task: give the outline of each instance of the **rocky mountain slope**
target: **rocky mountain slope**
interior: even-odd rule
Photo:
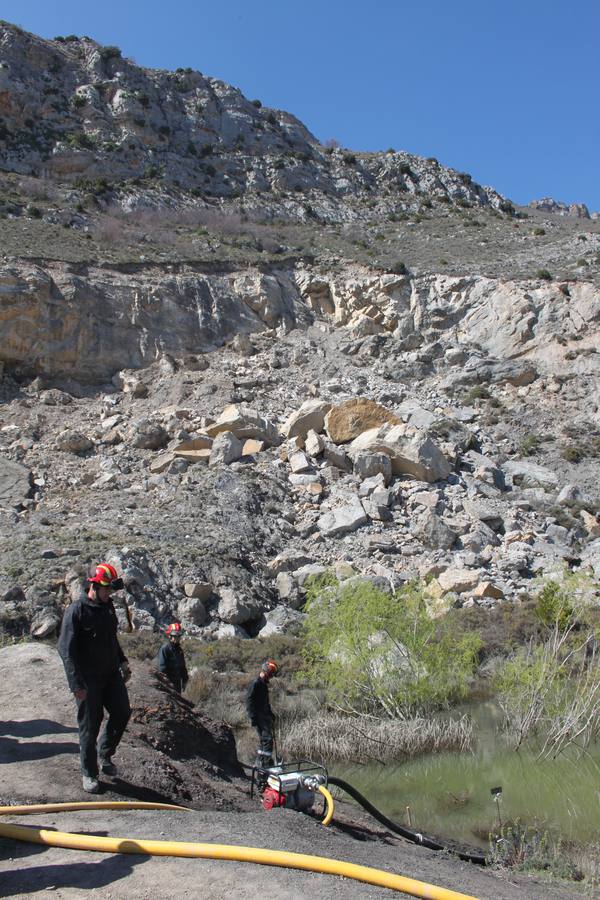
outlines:
[[[271,210],[306,216],[306,203],[314,196],[324,217],[339,220],[360,214],[352,207],[373,195],[376,207],[393,206],[403,194],[409,200],[423,194],[442,202],[457,200],[500,209],[511,207],[496,191],[476,185],[469,176],[440,166],[438,162],[392,151],[385,154],[355,154],[321,146],[300,121],[288,113],[263,107],[259,100],[249,101],[236,88],[187,68],[173,72],[143,69],[123,57],[117,47],[100,45],[87,37],[68,36],[46,41],[5,23],[0,28],[0,101],[2,156],[6,170],[55,178],[106,179],[108,189],[131,188],[137,180],[162,188],[181,188],[205,197],[243,197],[249,207],[269,202]],[[130,203],[144,202],[139,196]]]
[[[1,184],[0,343],[0,531],[6,548],[0,561],[0,623],[7,636],[52,634],[89,561],[107,557],[124,571],[123,624],[156,629],[177,615],[200,638],[263,635],[299,627],[307,578],[331,567],[340,578],[369,577],[387,590],[417,576],[428,580],[431,608],[438,614],[451,605],[513,603],[535,589],[536,577],[564,566],[600,574],[597,463],[600,453],[600,222],[539,210],[522,211],[461,173],[404,153],[360,154],[322,146],[290,114],[264,109],[225,84],[188,70],[173,73],[144,70],[85,37],[45,41],[5,24],[0,27]]]

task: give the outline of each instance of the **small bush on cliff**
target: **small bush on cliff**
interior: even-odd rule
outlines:
[[[99,49],[99,55],[103,62],[107,62],[111,59],[121,58],[121,51],[119,47],[112,45],[108,45]]]

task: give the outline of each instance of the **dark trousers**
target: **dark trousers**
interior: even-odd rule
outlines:
[[[265,717],[256,718],[253,723],[259,737],[260,742],[259,751],[259,755],[265,757],[272,757],[273,751],[273,719],[269,716]]]
[[[128,694],[121,673],[118,671],[110,675],[102,677],[87,677],[87,696],[85,700],[77,701],[78,711],[77,717],[79,732],[81,767],[83,774],[95,778],[98,774],[98,753],[101,759],[109,759],[114,753],[121,739],[131,714]],[[105,708],[108,713],[108,720],[98,743],[98,749],[96,746]]]

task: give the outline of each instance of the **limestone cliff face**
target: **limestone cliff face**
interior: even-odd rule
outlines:
[[[177,356],[207,352],[238,335],[272,329],[304,329],[317,320],[347,331],[349,339],[393,338],[396,356],[409,362],[428,359],[443,370],[444,358],[463,363],[462,377],[478,373],[485,362],[512,364],[503,374],[526,384],[536,373],[550,375],[586,374],[600,376],[600,291],[590,283],[579,282],[567,284],[504,281],[482,277],[398,276],[351,267],[329,274],[305,268],[204,272],[189,266],[141,267],[133,271],[54,264],[41,267],[22,262],[0,267],[0,359],[6,367],[52,376],[65,375],[91,382],[109,378],[121,368],[145,368],[165,353]]]

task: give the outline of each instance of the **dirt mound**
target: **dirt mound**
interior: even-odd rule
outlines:
[[[133,716],[115,758],[120,776],[111,779],[103,777],[105,794],[127,798],[178,802],[198,808],[235,809],[248,808],[243,771],[237,760],[234,737],[227,725],[209,720],[170,688],[148,663],[136,663],[129,688]],[[55,649],[46,644],[17,644],[0,651],[0,679],[3,685],[4,710],[0,728],[0,801],[5,802],[34,802],[70,800],[85,797],[81,785],[75,703],[68,689],[61,661]]]

